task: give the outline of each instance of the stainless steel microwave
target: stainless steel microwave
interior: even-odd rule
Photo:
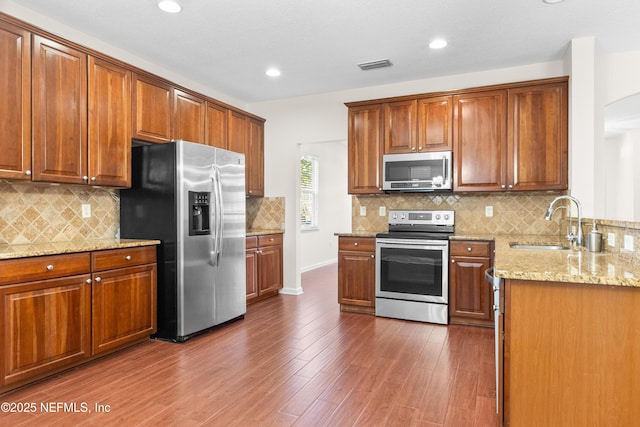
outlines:
[[[452,191],[452,151],[440,151],[438,152],[430,152],[399,154],[389,154],[383,155],[383,191],[403,191],[407,192],[428,191]]]

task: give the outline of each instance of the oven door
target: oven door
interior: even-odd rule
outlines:
[[[376,297],[393,299],[448,304],[448,268],[449,246],[448,240],[386,239],[379,237],[376,241]]]

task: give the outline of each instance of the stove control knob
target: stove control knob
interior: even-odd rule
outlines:
[[[441,217],[440,214],[436,214],[435,218],[436,220],[440,220]]]
[[[445,214],[444,217],[445,220],[449,220],[449,214]]]

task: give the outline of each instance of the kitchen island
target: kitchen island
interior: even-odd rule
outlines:
[[[640,268],[638,263],[623,261],[619,255],[604,253],[591,253],[584,250],[548,250],[512,249],[509,243],[566,243],[546,236],[496,236],[495,275],[502,279],[501,292],[503,318],[500,324],[504,341],[499,348],[501,366],[499,371],[504,426],[574,426],[597,425],[635,426],[640,418],[640,406],[637,401],[640,391]]]

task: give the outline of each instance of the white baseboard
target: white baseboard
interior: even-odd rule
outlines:
[[[279,291],[280,294],[293,295],[299,295],[303,293],[303,292],[302,288],[284,288]]]
[[[301,269],[301,273],[302,273],[318,268],[337,263],[337,257],[333,259],[327,260],[316,264],[305,267]]]

